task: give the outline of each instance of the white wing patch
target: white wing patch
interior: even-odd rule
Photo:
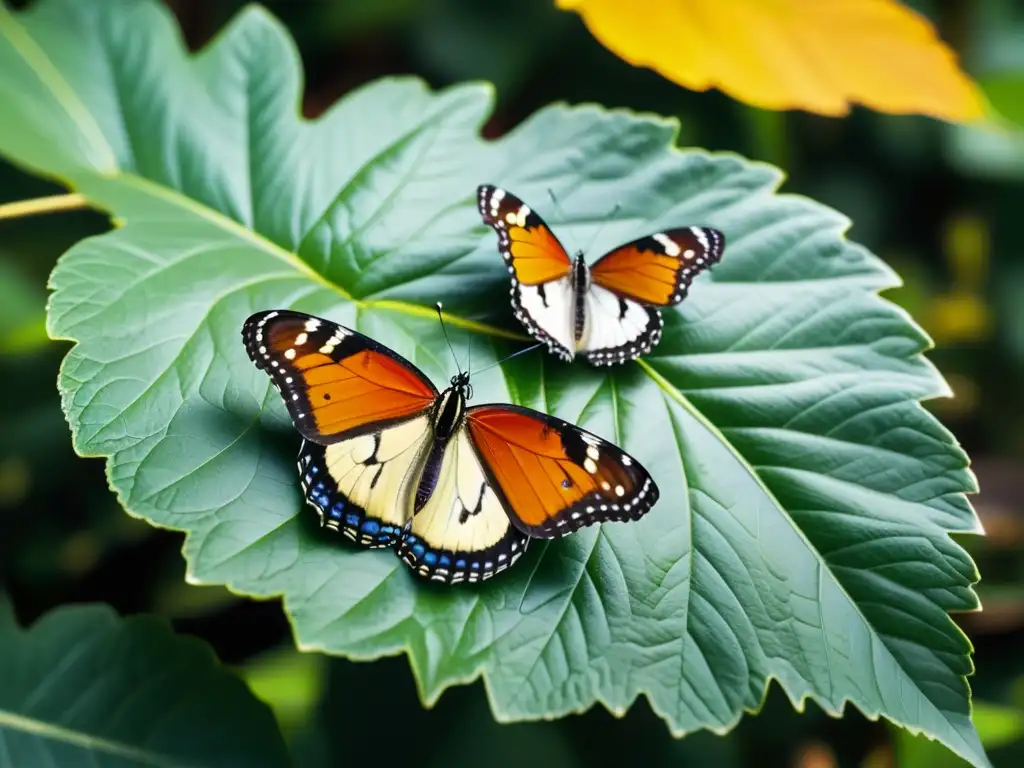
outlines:
[[[586,295],[584,332],[576,347],[581,352],[585,353],[590,361],[598,365],[617,363],[633,359],[649,351],[660,338],[662,325],[660,313],[629,299],[622,298],[601,286],[591,284]]]
[[[401,543],[399,553],[412,568],[434,580],[455,582],[484,580],[512,565],[526,549],[527,537],[512,526],[509,518],[488,482],[476,453],[470,442],[468,431],[463,426],[449,443],[445,451],[434,492],[423,507],[414,515],[409,533]]]
[[[429,417],[421,416],[380,431],[337,442],[326,447],[325,456],[327,470],[337,489],[349,502],[362,508],[368,517],[377,519],[382,523],[400,527],[407,521],[412,509],[412,498],[431,434]],[[343,522],[332,520],[331,510],[327,510],[325,524],[329,527],[338,528]],[[358,537],[345,526],[342,531],[352,539]]]
[[[552,349],[563,357],[571,358],[575,349],[574,326],[575,305],[571,276],[562,278],[538,285],[515,284],[512,289],[517,318],[533,333],[539,336],[551,346],[551,341],[560,346],[563,350]]]

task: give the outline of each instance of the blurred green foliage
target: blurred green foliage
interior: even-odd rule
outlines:
[[[904,277],[905,286],[888,293],[922,323],[939,345],[930,357],[948,378],[957,397],[929,404],[973,455],[982,490],[976,505],[990,536],[965,541],[986,577],[979,589],[986,611],[960,617],[976,648],[976,722],[995,765],[1018,765],[1024,758],[1021,722],[1024,702],[1024,488],[1018,478],[1024,476],[1024,227],[1024,9],[1013,0],[939,0],[912,4],[930,14],[979,80],[1001,120],[986,128],[947,126],[922,118],[891,117],[858,110],[847,120],[753,110],[716,93],[687,93],[648,71],[633,69],[595,43],[577,18],[541,1],[516,6],[472,0],[379,0],[375,3],[267,2],[296,38],[307,70],[306,114],[317,114],[350,89],[383,74],[415,73],[437,86],[475,79],[492,80],[498,89],[499,110],[484,132],[497,136],[550,100],[591,101],[678,116],[682,123],[681,143],[732,151],[780,165],[789,172],[788,191],[807,194],[847,214],[854,223],[849,235],[886,259]],[[480,760],[559,765],[646,764],[909,766],[954,764],[956,760],[934,744],[865,720],[853,711],[837,722],[812,707],[801,717],[774,686],[764,711],[723,738],[702,732],[674,742],[654,714],[641,705],[620,721],[600,709],[552,723],[499,726],[491,720],[480,685],[448,691],[432,711],[420,708],[404,658],[367,665],[295,654],[279,605],[240,601],[224,590],[184,585],[180,535],[155,530],[123,514],[108,489],[101,462],[78,459],[72,450],[54,383],[66,343],[46,342],[42,330],[46,277],[60,254],[74,242],[110,227],[103,215],[84,211],[0,222],[0,579],[25,624],[63,602],[106,601],[122,613],[157,612],[171,618],[179,631],[207,638],[224,661],[239,666],[259,697],[272,704],[299,765],[332,765],[376,756],[398,737],[430,764]],[[172,0],[190,47],[200,47],[241,7],[234,0]],[[5,165],[0,168],[0,204],[63,191]]]

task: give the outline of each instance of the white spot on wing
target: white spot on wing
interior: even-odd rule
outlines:
[[[651,236],[664,248],[666,254],[672,257],[676,257],[680,254],[681,250],[679,245],[665,234],[663,233],[657,233]]]

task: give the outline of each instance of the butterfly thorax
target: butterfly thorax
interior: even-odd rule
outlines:
[[[578,251],[573,266],[573,294],[575,298],[574,331],[574,340],[578,342],[584,337],[586,315],[585,310],[586,294],[590,284],[589,268],[585,261],[583,251]]]
[[[447,441],[457,430],[461,426],[466,410],[466,401],[469,395],[468,377],[464,373],[452,378],[451,386],[443,391],[437,399],[433,411],[432,423],[435,441]]]

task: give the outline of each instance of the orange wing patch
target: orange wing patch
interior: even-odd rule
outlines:
[[[243,328],[243,338],[250,357],[260,368],[268,372],[283,397],[297,429],[308,439],[321,443],[333,443],[363,428],[370,429],[417,415],[430,407],[437,395],[436,388],[412,364],[363,335],[323,319],[291,311],[259,312],[248,319]]]
[[[631,242],[613,250],[596,262],[591,269],[591,277],[594,283],[625,297],[647,305],[664,306],[679,303],[684,298],[691,283],[696,276],[720,260],[724,247],[724,235],[717,230],[700,227],[690,227],[660,232]]]
[[[467,423],[472,441],[488,476],[513,523],[524,532],[538,538],[556,538],[593,523],[639,519],[658,499],[658,489],[645,469],[636,461],[615,446],[574,425],[532,410],[513,405],[490,405],[471,408],[467,413]]]
[[[549,228],[537,214],[518,198],[502,189],[483,184],[478,190],[478,208],[483,220],[495,230],[499,238],[499,249],[508,265],[510,273],[523,285],[537,285],[566,277],[571,272],[571,262],[564,248]]]

